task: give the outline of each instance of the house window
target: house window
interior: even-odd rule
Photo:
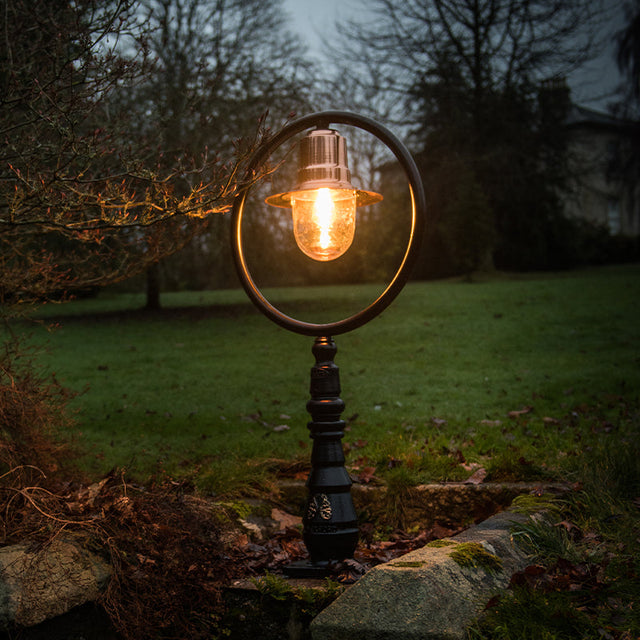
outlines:
[[[608,199],[607,220],[609,230],[612,235],[616,235],[621,233],[621,215],[620,202],[618,198],[612,197]]]

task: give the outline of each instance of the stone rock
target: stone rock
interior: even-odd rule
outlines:
[[[13,625],[28,627],[62,614],[77,606],[97,599],[108,581],[111,574],[109,565],[86,550],[68,541],[56,540],[42,546],[14,545],[0,549],[0,627],[9,628]]]
[[[515,546],[510,534],[510,527],[521,516],[508,512],[503,512],[445,542],[449,546],[435,547],[426,546],[371,570],[316,617],[310,626],[313,640],[440,640],[463,640],[469,624],[481,611],[492,596],[508,586],[512,574],[523,569],[528,563],[525,554]],[[452,550],[467,542],[478,543],[495,559],[500,568],[486,569],[481,566],[462,566],[450,556]]]

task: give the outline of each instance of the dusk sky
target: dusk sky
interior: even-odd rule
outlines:
[[[291,26],[293,31],[299,33],[308,44],[315,57],[322,57],[322,42],[319,34],[324,32],[330,35],[334,28],[335,21],[356,17],[363,14],[361,8],[364,3],[360,0],[284,0],[284,5],[292,20]],[[613,46],[581,72],[576,74],[570,80],[574,101],[582,105],[601,110],[606,110],[607,103],[611,100],[611,94],[621,81],[613,56]],[[605,34],[611,34],[611,38],[623,25],[623,12],[619,9],[605,30]],[[611,5],[620,7],[622,3],[618,0],[609,0]]]

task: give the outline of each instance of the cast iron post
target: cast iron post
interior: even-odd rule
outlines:
[[[340,560],[353,557],[358,538],[357,518],[350,492],[352,482],[344,466],[345,460],[341,441],[344,434],[345,423],[340,417],[344,409],[344,403],[340,397],[339,369],[333,360],[337,351],[335,343],[331,337],[317,337],[312,350],[317,363],[311,368],[310,399],[306,405],[312,419],[308,424],[313,444],[311,459],[312,468],[307,481],[309,495],[303,520],[304,530],[303,537],[310,555],[311,563],[319,568],[332,560]]]

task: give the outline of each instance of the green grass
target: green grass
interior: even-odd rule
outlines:
[[[344,441],[351,446],[349,462],[374,466],[382,473],[393,459],[403,461],[418,481],[464,477],[459,459],[483,464],[497,477],[554,474],[587,447],[608,436],[627,437],[630,426],[620,412],[637,403],[640,386],[640,264],[550,275],[496,277],[471,284],[454,281],[409,284],[390,308],[361,329],[335,338],[349,429]],[[83,466],[92,474],[101,474],[113,467],[125,467],[134,478],[158,472],[197,476],[205,487],[218,491],[226,483],[266,482],[264,467],[255,463],[264,459],[307,460],[309,455],[306,410],[312,340],[280,329],[257,312],[241,291],[166,294],[163,314],[140,313],[141,296],[102,293],[98,298],[45,307],[36,314],[43,324],[19,326],[32,342],[49,346],[41,362],[65,384],[80,393],[71,406],[77,412],[74,438],[84,450]],[[378,294],[377,286],[276,290],[268,294],[290,312],[307,319],[317,312],[321,321],[346,316]],[[532,407],[520,416],[509,417],[508,412]],[[273,431],[278,425],[289,425],[289,430]]]

